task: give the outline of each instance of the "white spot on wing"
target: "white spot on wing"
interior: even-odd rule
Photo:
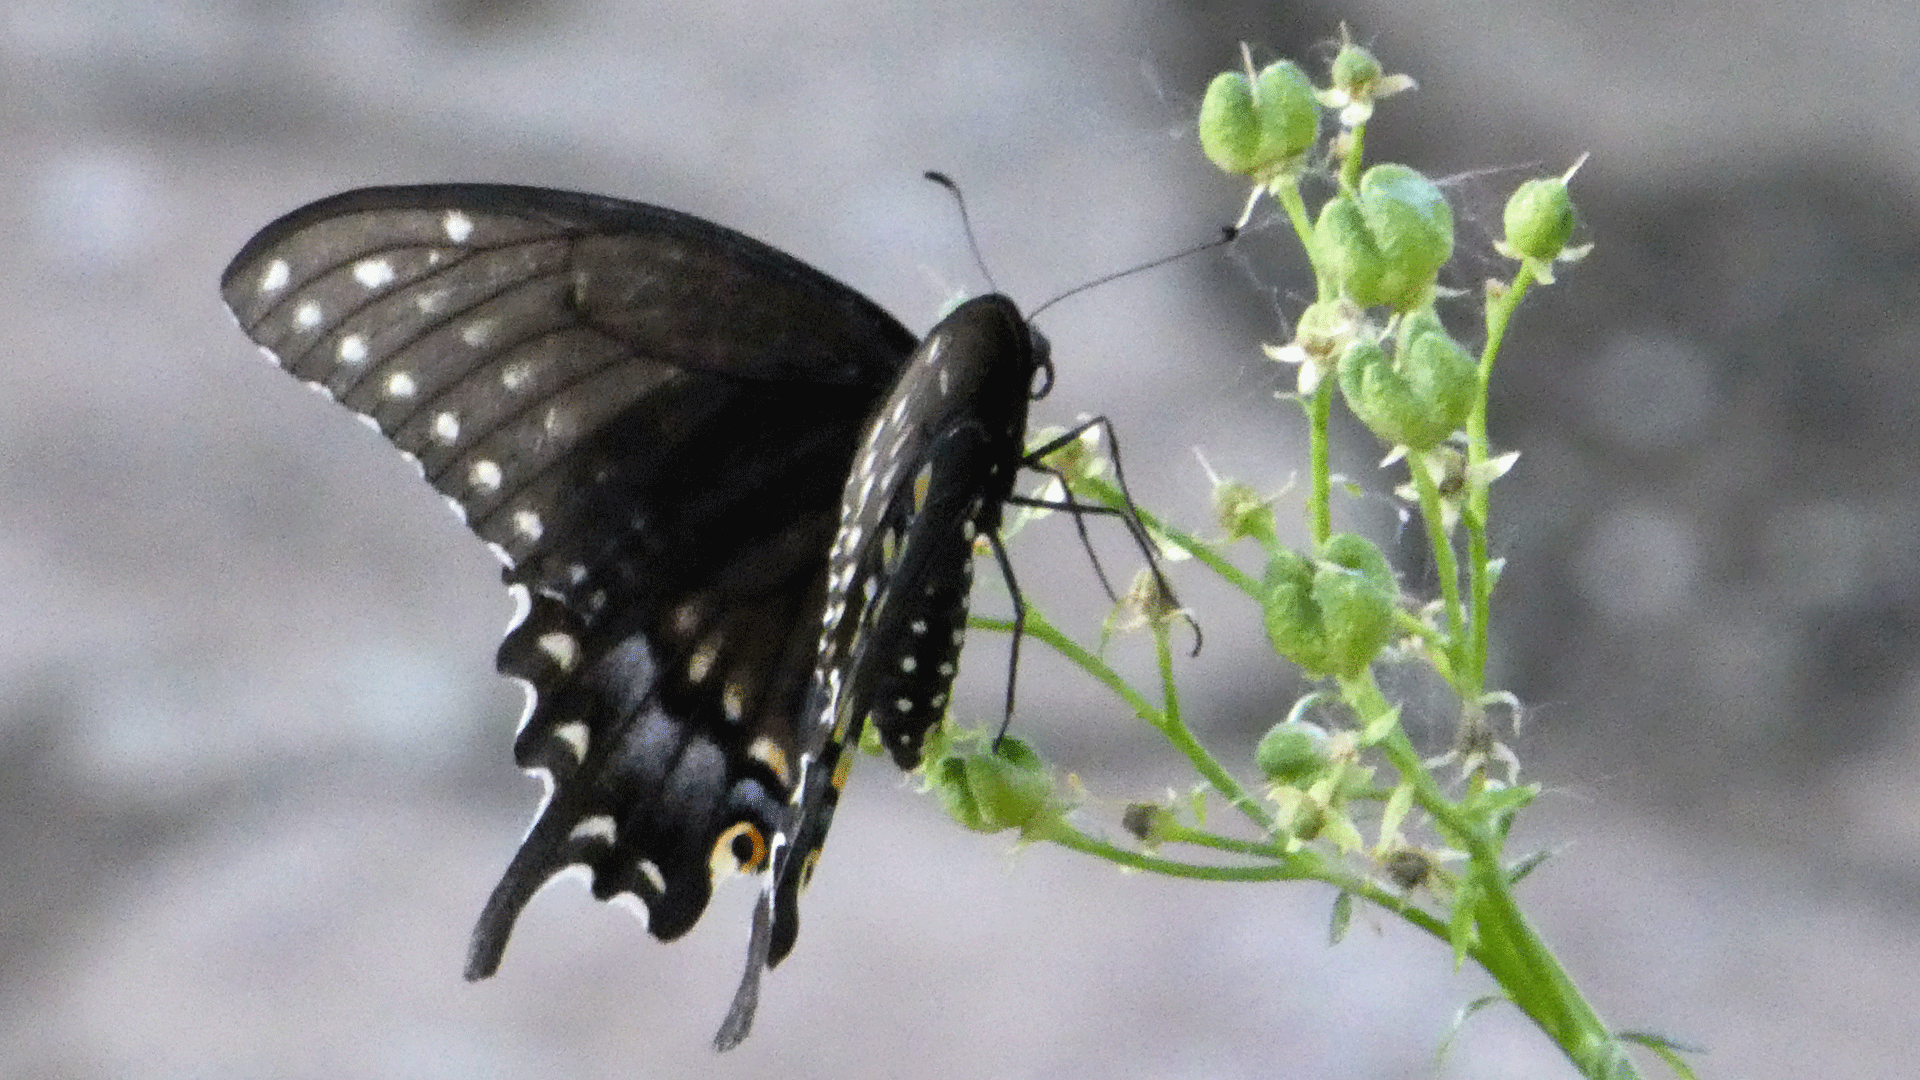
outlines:
[[[388,397],[399,399],[410,398],[418,391],[418,385],[409,373],[402,371],[393,373],[387,380],[385,386],[385,392]]]
[[[492,338],[496,325],[493,319],[477,318],[466,323],[459,331],[460,340],[469,347],[479,348],[488,343]]]
[[[749,757],[761,762],[769,767],[783,784],[791,784],[792,780],[786,755],[772,740],[765,736],[759,736],[749,746],[747,752]]]
[[[391,263],[382,258],[368,258],[356,263],[352,272],[355,279],[364,287],[370,290],[377,289],[389,284],[394,280],[395,274]]]
[[[652,860],[642,859],[638,861],[637,868],[641,874],[657,891],[664,892],[666,888],[666,882],[660,869]]]
[[[575,721],[555,727],[554,736],[567,745],[576,762],[584,760],[590,745],[590,733],[585,722]]]
[[[615,823],[610,815],[594,815],[581,820],[569,833],[569,840],[576,841],[590,839],[601,841],[609,845],[616,843],[616,832]]]
[[[572,671],[580,659],[580,645],[573,635],[560,631],[551,631],[540,635],[537,641],[538,647],[564,672]]]
[[[718,654],[723,639],[721,635],[714,634],[701,643],[689,659],[687,671],[690,682],[698,684],[703,681],[711,671]]]
[[[470,486],[488,492],[497,491],[503,480],[503,474],[499,465],[491,459],[476,460],[468,469],[468,479]]]
[[[413,301],[414,305],[421,314],[435,314],[443,305],[448,295],[447,289],[437,289],[415,294]]]
[[[316,301],[306,300],[297,305],[293,317],[293,325],[296,330],[311,330],[320,325],[324,317],[321,307]]]
[[[900,662],[900,669],[903,674],[912,674],[917,668],[917,658],[911,655],[903,656]]]
[[[443,411],[436,415],[433,423],[432,432],[434,439],[443,444],[451,444],[457,441],[460,431],[460,423],[458,415],[450,411]]]
[[[699,627],[701,619],[701,611],[697,603],[693,601],[688,601],[676,608],[672,617],[675,630],[682,635],[691,636]]]
[[[502,387],[510,392],[516,392],[522,389],[531,379],[532,373],[530,367],[524,363],[516,363],[508,366],[502,370],[499,377]]]
[[[513,525],[515,532],[528,541],[538,541],[543,533],[544,525],[539,515],[532,510],[520,509],[513,514]]]
[[[269,264],[260,281],[259,290],[263,293],[273,293],[285,287],[290,281],[291,272],[289,263],[283,259],[275,259]]]
[[[450,210],[445,215],[442,222],[443,229],[448,239],[457,244],[465,243],[470,237],[474,229],[474,221],[464,213],[458,210]]]
[[[358,364],[364,362],[368,355],[365,337],[360,334],[347,334],[340,339],[336,350],[338,359],[344,364]]]

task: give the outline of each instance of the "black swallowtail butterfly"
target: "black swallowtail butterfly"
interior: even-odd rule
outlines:
[[[518,764],[549,780],[547,799],[474,928],[467,977],[495,972],[519,911],[561,869],[586,866],[597,898],[638,897],[653,936],[672,941],[699,920],[717,878],[734,870],[769,874],[755,915],[745,978],[716,1046],[736,1045],[751,1024],[760,971],[786,957],[797,935],[796,899],[818,856],[852,757],[845,750],[870,720],[898,765],[911,769],[946,703],[965,626],[975,534],[994,535],[1018,467],[1036,371],[1050,370],[1046,345],[1004,296],[963,303],[920,341],[862,295],[781,252],[712,223],[666,209],[587,195],[511,186],[448,185],[355,190],[297,209],[255,235],[222,274],[222,295],[244,331],[282,367],[352,409],[405,453],[498,557],[522,609],[497,652],[498,670],[529,685],[529,707],[514,744]]]

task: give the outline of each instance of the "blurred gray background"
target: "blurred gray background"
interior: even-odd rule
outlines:
[[[705,1049],[742,962],[750,888],[726,889],[695,933],[670,948],[568,885],[532,905],[499,977],[476,988],[458,979],[469,924],[517,841],[537,794],[507,754],[520,694],[490,671],[507,605],[493,560],[379,439],[256,358],[216,301],[217,272],[254,229],[304,201],[361,184],[470,178],[595,190],[700,212],[795,252],[924,328],[954,290],[981,288],[949,201],[919,171],[956,175],[999,284],[1025,303],[1202,238],[1238,212],[1241,190],[1202,162],[1188,129],[1204,83],[1249,39],[1264,57],[1326,58],[1340,18],[1423,87],[1382,110],[1369,149],[1457,180],[1469,269],[1488,252],[1475,227],[1519,178],[1594,153],[1576,188],[1597,252],[1523,310],[1496,380],[1496,438],[1524,455],[1497,493],[1504,554],[1496,677],[1535,707],[1515,746],[1548,789],[1526,839],[1570,847],[1524,888],[1539,922],[1608,1019],[1709,1047],[1707,1077],[1909,1076],[1920,987],[1920,375],[1920,120],[1911,107],[1920,7],[1850,0],[1810,13],[1788,5],[1493,2],[836,4],[484,0],[10,3],[0,24],[0,770],[0,1075],[25,1078],[992,1077],[1424,1077],[1455,1009],[1486,989],[1430,941],[1366,915],[1342,947],[1324,945],[1329,893],[1318,886],[1203,886],[1123,875],[1066,853],[963,833],[877,761],[861,766],[812,891],[799,950],[769,981],[753,1039],[724,1059]],[[1303,441],[1256,342],[1282,338],[1305,284],[1277,232],[1079,297],[1045,315],[1061,376],[1036,423],[1104,411],[1119,424],[1140,501],[1202,527],[1208,519],[1201,464],[1277,491],[1302,464]],[[1018,730],[1085,779],[1107,811],[1180,780],[1154,738],[1030,649]],[[1178,569],[1210,644],[1187,668],[1192,722],[1235,761],[1294,691],[1240,606]],[[1571,1075],[1549,1044],[1509,1013],[1478,1015],[1438,1074],[1497,1078]],[[1101,612],[1085,565],[1058,522],[1023,536],[1014,553],[1038,602],[1091,632]],[[961,712],[994,717],[1004,644],[970,646]],[[1376,447],[1349,431],[1339,467],[1381,492]],[[1345,507],[1350,523],[1394,538],[1391,509],[1378,497]],[[1445,712],[1411,681],[1404,691],[1429,721]],[[1408,586],[1432,588],[1407,541]]]

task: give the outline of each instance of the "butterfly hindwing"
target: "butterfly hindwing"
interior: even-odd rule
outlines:
[[[502,561],[525,610],[500,647],[498,666],[532,688],[514,753],[521,764],[552,779],[551,794],[476,928],[468,975],[484,976],[496,967],[517,913],[539,887],[570,864],[589,868],[598,897],[638,896],[656,937],[678,937],[700,917],[718,870],[766,868],[768,843],[787,828],[808,724],[801,716],[816,652],[839,498],[866,420],[915,345],[908,331],[854,291],[757,241],[674,211],[590,196],[484,184],[355,191],[316,203],[269,225],[242,250],[222,278],[222,293],[244,330],[284,368],[366,417],[411,458]]]

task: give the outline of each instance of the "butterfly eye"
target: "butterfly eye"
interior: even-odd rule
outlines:
[[[715,881],[735,873],[752,874],[761,872],[767,853],[766,839],[760,829],[750,821],[740,821],[723,831],[715,843],[709,859],[710,874]]]

